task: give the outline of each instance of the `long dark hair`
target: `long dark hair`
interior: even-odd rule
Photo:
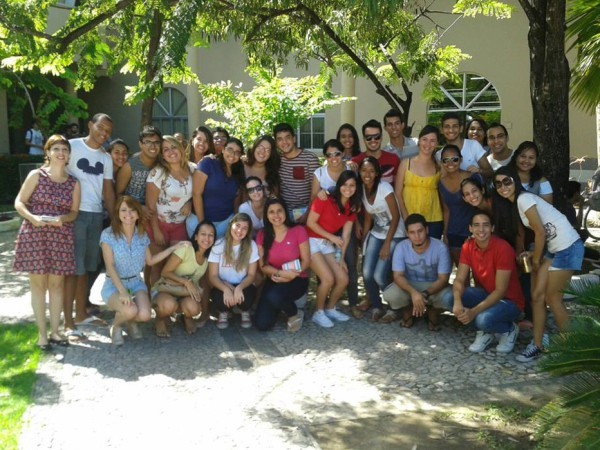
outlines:
[[[340,142],[340,135],[343,130],[348,130],[351,132],[353,139],[352,156],[356,156],[361,153],[359,137],[357,131],[354,126],[348,123],[343,123],[339,128],[336,135],[336,139]]]
[[[360,177],[360,172],[363,166],[367,163],[373,165],[376,172],[376,175],[373,184],[372,192],[376,193],[378,189],[378,186],[381,180],[382,174],[381,168],[377,159],[371,156],[366,156],[360,163],[358,167],[358,180],[360,188],[360,192],[364,194],[364,187],[361,176]]]
[[[539,150],[537,146],[534,142],[530,141],[523,141],[517,148],[514,152],[508,165],[509,166],[514,169],[514,171],[518,173],[516,162],[517,158],[525,151],[531,149],[535,151],[536,157],[536,165],[530,170],[529,175],[530,176],[528,185],[531,188],[535,182],[539,181],[543,176],[542,168],[539,163]]]
[[[197,242],[197,236],[202,226],[206,225],[210,226],[213,230],[214,236],[213,245],[216,240],[217,232],[214,224],[205,218],[204,220],[197,225],[192,235],[191,242],[195,253],[199,250],[199,246]],[[212,244],[211,247],[206,250],[203,255],[204,257],[208,257],[212,249]]]
[[[270,206],[277,204],[282,206],[285,217],[284,224],[288,229],[294,226],[287,212],[287,207],[283,199],[277,198],[270,198],[265,202],[263,213],[264,220],[263,237],[263,264],[267,263],[269,252],[275,239],[275,232],[272,225],[268,219],[267,211]]]
[[[465,125],[463,134],[463,138],[468,138],[470,139],[468,135],[469,129],[469,128],[473,122],[477,122],[481,127],[483,131],[483,146],[488,145],[487,138],[487,131],[489,128],[485,120],[478,118],[474,118],[470,120],[469,120],[466,125]]]
[[[232,176],[237,182],[240,187],[244,186],[245,176],[244,166],[241,157],[238,161],[231,166],[231,170]],[[237,145],[240,149],[243,156],[244,152],[244,147],[242,141],[234,137],[232,137],[227,139],[223,148],[225,148],[228,144],[233,143]],[[226,165],[223,154],[224,151],[216,157],[219,164],[224,173],[227,174]]]
[[[342,203],[342,199],[341,188],[347,180],[353,179],[356,184],[356,190],[352,197],[349,200],[349,214],[360,212],[361,206],[361,198],[359,194],[359,183],[357,174],[350,170],[346,170],[341,173],[336,184],[334,192],[330,196],[337,206],[341,214],[346,215],[346,209]]]
[[[195,161],[194,156],[194,147],[193,142],[197,135],[201,133],[205,136],[208,145],[208,149],[204,155],[215,154],[215,151],[213,137],[211,131],[207,127],[203,126],[199,126],[194,130],[190,139],[186,150],[188,155],[188,160],[198,165],[199,161]]]
[[[276,146],[275,140],[269,135],[262,135],[257,138],[248,152],[246,162],[248,166],[252,166],[256,163],[255,155],[255,151],[262,141],[266,141],[271,145],[271,149],[269,157],[265,164],[266,172],[266,181],[271,191],[276,190],[280,187],[281,182],[279,173],[280,167],[280,156]]]
[[[515,194],[513,202],[499,195],[496,189],[493,189],[492,196],[494,206],[493,211],[495,231],[498,235],[510,243],[514,248],[519,230],[522,224],[519,214],[517,202],[518,197],[522,192],[526,192],[520,181],[517,170],[509,166],[505,166],[500,168],[494,173],[493,180],[494,182],[497,175],[504,175],[512,178],[515,186]]]

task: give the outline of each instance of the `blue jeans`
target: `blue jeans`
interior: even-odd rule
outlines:
[[[395,238],[391,241],[389,258],[383,261],[378,257],[385,240],[376,238],[369,233],[364,246],[362,271],[366,291],[373,307],[378,308],[382,307],[380,292],[384,290],[392,281],[392,273],[391,269],[392,263],[392,257],[395,247],[402,239],[400,238]]]
[[[262,294],[257,307],[254,319],[255,325],[260,331],[266,331],[270,329],[274,326],[281,311],[285,313],[288,318],[297,314],[298,309],[294,301],[306,294],[308,287],[308,278],[298,277],[291,281],[286,283],[275,283],[268,279],[263,287]]]
[[[489,334],[500,333],[506,333],[512,330],[513,324],[520,315],[520,311],[514,302],[503,299],[477,315],[472,323],[477,329]],[[472,308],[484,301],[488,294],[484,289],[473,287],[466,287],[462,297],[463,306],[467,308]],[[453,297],[448,296],[444,298],[446,308],[452,311],[453,303]]]
[[[358,241],[355,234],[356,222],[354,222],[350,236],[349,243],[347,247],[344,260],[348,269],[349,282],[347,288],[348,301],[350,306],[356,306],[358,303],[358,273],[357,269],[358,247]],[[337,234],[341,237],[341,232]]]

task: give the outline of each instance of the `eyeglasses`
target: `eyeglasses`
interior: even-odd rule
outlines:
[[[142,144],[149,147],[158,147],[161,145],[161,141],[155,141],[146,140],[142,141]]]
[[[228,154],[238,157],[238,158],[241,157],[242,153],[240,150],[235,150],[229,147],[225,147],[224,151],[225,150]]]
[[[461,157],[455,156],[453,157],[448,157],[442,158],[442,162],[445,164],[451,163],[455,163],[459,162],[460,158]]]
[[[506,177],[501,180],[494,180],[494,184],[493,182],[495,188],[498,189],[502,188],[503,186],[507,187],[512,185],[514,184],[514,180],[510,177]]]
[[[256,193],[261,192],[264,190],[264,186],[262,185],[256,185],[258,186],[251,187],[246,189],[247,193],[251,194],[252,193]]]
[[[365,137],[364,137],[366,141],[380,140],[381,138],[381,134],[377,134],[373,135],[365,135]]]
[[[333,158],[338,157],[342,155],[342,152],[340,151],[336,151],[331,153],[326,153],[327,158]]]

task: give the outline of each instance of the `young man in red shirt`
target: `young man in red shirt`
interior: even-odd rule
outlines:
[[[447,297],[445,307],[453,312],[459,321],[466,325],[473,323],[478,330],[476,338],[468,349],[473,352],[482,352],[495,340],[495,335],[499,335],[499,342],[495,351],[506,354],[513,350],[518,334],[518,328],[515,323],[524,306],[524,298],[518,279],[514,251],[508,243],[500,238],[492,235],[493,229],[490,216],[485,212],[478,210],[473,217],[469,229],[473,237],[465,242],[461,250],[459,265],[453,287],[453,304]],[[478,287],[469,287],[469,272],[472,273]]]

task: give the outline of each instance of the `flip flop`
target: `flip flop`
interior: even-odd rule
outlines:
[[[49,353],[52,351],[52,347],[50,343],[46,344],[36,344],[36,345],[40,351],[45,353]]]
[[[87,339],[87,336],[79,330],[75,329],[68,329],[70,330],[65,330],[64,334],[70,342],[71,341],[83,341]]]
[[[66,347],[69,346],[69,342],[68,339],[56,339],[50,338],[49,341],[50,344],[57,345],[62,347]]]
[[[414,324],[414,319],[415,318],[411,317],[407,319],[402,318],[400,321],[400,327],[407,328],[411,328]]]
[[[107,322],[97,316],[91,315],[82,321],[74,323],[76,324],[74,325],[81,326],[107,326]]]

